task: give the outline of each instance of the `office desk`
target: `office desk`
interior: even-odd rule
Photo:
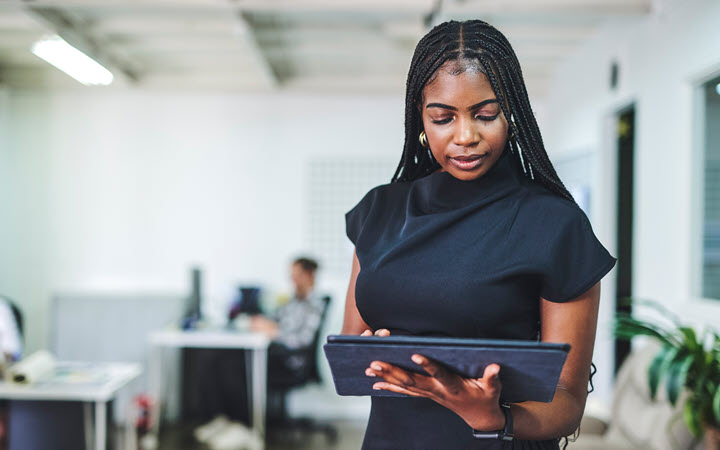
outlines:
[[[59,362],[54,375],[33,384],[21,384],[0,382],[0,399],[34,401],[76,401],[85,403],[86,426],[90,424],[90,408],[94,403],[94,450],[105,450],[107,431],[106,419],[107,403],[115,397],[118,391],[140,375],[142,370],[139,364],[129,363],[103,363]]]
[[[246,366],[252,368],[248,378],[248,389],[252,394],[252,426],[264,439],[265,427],[265,412],[267,365],[267,351],[270,341],[265,335],[257,333],[235,331],[205,330],[184,331],[180,330],[165,330],[151,333],[149,337],[151,348],[151,353],[149,365],[149,374],[153,397],[156,399],[152,422],[155,433],[159,436],[159,430],[163,400],[162,377],[162,357],[161,352],[163,348],[207,348],[240,349],[250,350],[247,355]]]

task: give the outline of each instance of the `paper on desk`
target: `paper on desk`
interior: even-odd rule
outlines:
[[[43,349],[34,353],[8,368],[7,373],[9,381],[26,384],[33,383],[54,373],[56,364],[55,358],[48,352]]]
[[[107,364],[99,363],[77,362],[61,362],[56,365],[55,371],[50,378],[44,379],[42,384],[63,384],[65,385],[72,384],[95,385],[100,386],[108,382],[111,378],[111,369]]]

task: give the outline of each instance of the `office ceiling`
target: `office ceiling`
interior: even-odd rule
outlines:
[[[81,85],[30,53],[30,46],[44,35],[56,33],[106,65],[116,74],[116,85],[189,90],[202,89],[223,89],[257,91],[282,89],[319,91],[402,92],[414,46],[430,25],[450,19],[480,18],[493,24],[507,35],[517,52],[531,92],[542,95],[547,78],[555,66],[608,20],[639,20],[652,12],[654,0],[255,0],[0,0],[0,83],[16,87],[73,87]]]

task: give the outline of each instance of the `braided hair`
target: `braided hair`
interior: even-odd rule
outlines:
[[[421,109],[417,106],[422,104],[424,88],[436,78],[441,67],[450,62],[457,63],[448,71],[455,76],[466,70],[475,70],[486,75],[507,121],[512,138],[507,142],[515,162],[522,168],[525,175],[554,193],[575,203],[573,198],[559,178],[546,152],[538,125],[530,104],[519,62],[510,44],[504,35],[494,27],[481,20],[472,20],[462,22],[450,21],[437,25],[419,41],[414,53],[407,78],[405,109],[405,141],[402,157],[391,182],[410,181],[426,176],[440,168],[431,151],[420,144],[418,137],[423,128]],[[589,393],[593,391],[592,378],[596,371],[595,365],[591,364]],[[575,439],[564,437],[564,448]]]
[[[513,139],[508,140],[511,153],[527,177],[539,183],[554,193],[574,202],[572,197],[559,178],[545,150],[540,131],[530,105],[520,65],[510,44],[503,34],[486,22],[479,20],[472,20],[464,22],[450,21],[436,26],[420,40],[414,52],[407,79],[405,109],[405,142],[401,160],[391,182],[415,180],[436,171],[440,166],[429,149],[420,144],[418,137],[423,128],[421,113],[418,107],[425,87],[435,79],[440,68],[448,62],[456,62],[461,66],[452,73],[458,74],[468,67],[473,67],[487,76],[508,124]]]

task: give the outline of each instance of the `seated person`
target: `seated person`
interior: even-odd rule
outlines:
[[[294,260],[290,268],[294,291],[292,298],[269,317],[257,314],[251,317],[250,329],[267,335],[273,340],[268,349],[268,387],[285,386],[296,374],[315,362],[306,360],[306,356],[296,352],[311,345],[321,321],[324,305],[322,299],[314,293],[315,275],[319,264],[310,258],[302,257]],[[218,350],[202,349],[188,365],[191,369],[186,381],[196,388],[188,390],[204,404],[197,408],[197,414],[187,414],[188,419],[202,419],[215,418],[195,431],[196,438],[214,448],[213,441],[229,436],[221,430],[237,430],[238,422],[250,425],[250,417],[245,378],[247,371],[244,351],[222,349]],[[268,404],[268,416],[278,415],[272,405]]]
[[[307,348],[313,343],[313,339],[319,327],[324,307],[323,300],[314,292],[315,274],[319,265],[315,260],[305,257],[300,257],[293,261],[291,268],[291,277],[294,287],[294,293],[291,299],[284,305],[270,318],[260,315],[253,316],[250,325],[251,330],[265,334],[273,340],[268,351],[268,383],[271,385],[280,380],[287,370],[294,371],[299,370],[307,364],[312,362],[305,361],[304,355],[296,354],[295,350]]]

